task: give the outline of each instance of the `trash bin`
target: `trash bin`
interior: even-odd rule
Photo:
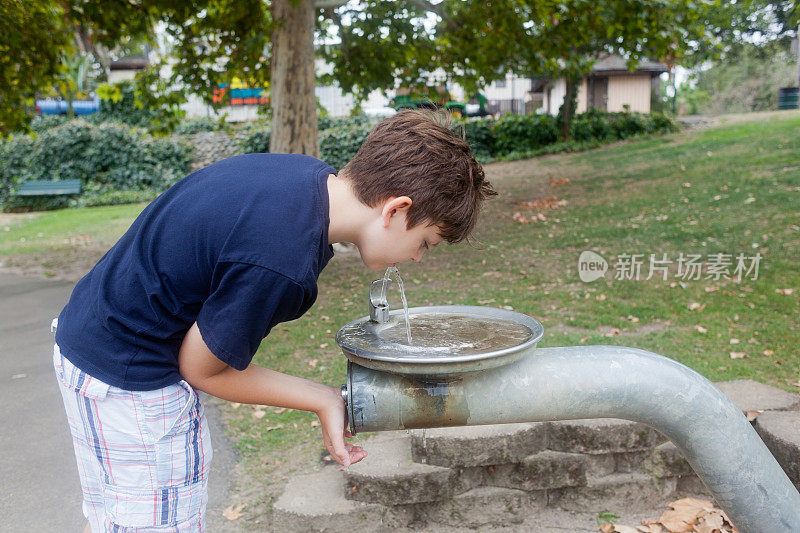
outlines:
[[[778,95],[778,109],[783,110],[798,109],[800,101],[800,87],[785,87],[779,88]]]

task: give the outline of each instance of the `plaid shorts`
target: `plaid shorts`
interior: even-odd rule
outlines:
[[[90,524],[93,532],[201,532],[206,530],[205,513],[208,496],[207,482],[212,452],[208,426],[203,407],[195,390],[184,381],[160,389],[148,391],[129,391],[111,386],[82,371],[61,355],[59,347],[55,344],[53,360],[71,431],[83,494],[83,512]]]

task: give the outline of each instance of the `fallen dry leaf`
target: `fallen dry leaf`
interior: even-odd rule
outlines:
[[[613,532],[616,533],[638,533],[636,529],[636,528],[630,526],[618,524],[613,525]]]
[[[259,419],[263,418],[266,414],[267,413],[263,410],[259,409],[260,410],[256,410],[253,412],[253,416],[258,419]]]
[[[323,349],[327,347],[328,345],[328,343],[324,343],[320,345],[320,348]]]
[[[231,407],[235,409],[237,409],[243,404],[236,402],[231,402]]]
[[[316,420],[315,420],[310,423],[311,427],[315,427],[319,426],[319,422]]]
[[[606,299],[606,295],[604,294],[600,294],[596,296],[596,300],[600,301],[604,301]]]
[[[611,328],[610,332],[604,335],[607,337],[611,337],[619,335],[621,332],[622,331],[618,328]]]
[[[744,352],[737,352],[733,351],[731,352],[730,353],[730,358],[733,359],[740,359],[746,357],[746,353]]]
[[[612,524],[604,524],[599,527],[599,531],[602,533],[614,533],[615,531],[615,526]]]
[[[776,293],[778,293],[784,295],[789,295],[793,294],[793,289],[789,288],[785,288],[787,289],[776,289]]]
[[[752,302],[745,302],[745,305],[750,308],[753,309],[755,308],[755,304]]]
[[[700,333],[707,333],[708,330],[705,328],[699,325],[696,325],[695,328],[696,331]]]
[[[692,311],[696,310],[700,310],[701,311],[704,309],[706,304],[701,304],[698,302],[691,302],[693,303],[689,304],[688,309]]]
[[[637,527],[637,531],[644,533],[664,533],[665,531],[663,527],[659,524],[645,521],[643,521],[643,525]]]
[[[755,420],[758,416],[764,412],[763,410],[747,410],[745,413],[748,421],[751,422]]]
[[[708,286],[710,287],[705,287],[704,291],[708,293],[716,291],[720,288],[716,286]]]
[[[222,511],[222,516],[231,521],[237,520],[243,516],[242,510],[245,508],[246,504],[234,505],[233,504]]]
[[[267,426],[269,427],[265,428],[265,431],[270,431],[278,429],[283,428],[283,425],[278,425],[276,426]]]
[[[766,349],[762,352],[764,356],[770,356],[774,355],[774,351],[770,349]]]
[[[567,205],[567,200],[560,200],[554,196],[543,198],[539,198],[529,201],[515,201],[514,204],[520,207],[528,209],[543,210],[553,209]]]
[[[589,337],[582,337],[580,340],[581,343],[584,343],[589,340]],[[800,384],[797,385],[800,386]]]
[[[632,316],[633,315],[628,315],[627,319],[635,323],[639,322],[639,321],[638,317]]]
[[[741,341],[739,339],[735,338],[731,338],[729,342],[731,344],[737,344]]]
[[[317,359],[313,359],[313,360],[308,361],[308,365],[312,367],[316,367],[318,360]]]

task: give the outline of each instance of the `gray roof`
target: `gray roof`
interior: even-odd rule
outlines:
[[[607,55],[598,59],[593,68],[593,72],[630,72],[627,64],[627,60],[619,56],[613,55]],[[638,64],[634,71],[645,71],[661,73],[662,72],[667,72],[668,69],[666,65],[660,62],[649,59],[643,59]]]
[[[112,62],[111,61],[110,68],[112,70],[140,70],[145,68],[150,64],[146,53],[126,56]]]

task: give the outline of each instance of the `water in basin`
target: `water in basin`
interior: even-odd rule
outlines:
[[[409,344],[405,321],[396,316],[387,324],[376,326],[368,322],[353,323],[344,327],[340,332],[349,347],[374,353],[383,353],[412,358],[423,354],[429,356],[475,355],[517,346],[529,340],[533,334],[527,326],[507,320],[453,313],[423,313],[410,315],[409,324],[413,332],[413,344]]]

